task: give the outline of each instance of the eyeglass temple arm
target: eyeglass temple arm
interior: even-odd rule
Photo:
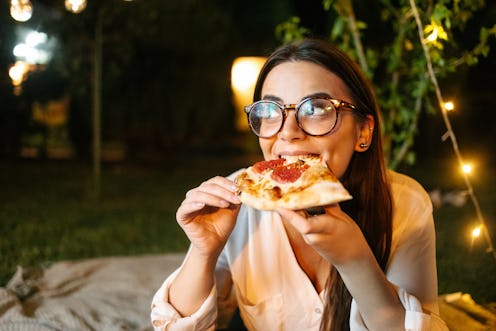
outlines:
[[[336,109],[343,108],[348,108],[353,110],[357,110],[356,106],[352,104],[345,101],[333,99],[327,99],[332,102],[336,108]]]

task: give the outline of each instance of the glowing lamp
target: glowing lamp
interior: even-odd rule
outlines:
[[[65,0],[65,8],[69,11],[73,13],[79,13],[82,11],[86,8],[87,2],[86,0]]]
[[[261,68],[266,60],[264,57],[241,57],[234,60],[231,71],[231,86],[233,93],[233,102],[236,109],[236,128],[241,131],[248,131],[249,127],[244,110],[244,106],[249,105],[253,100],[253,95],[256,81]]]
[[[22,61],[17,61],[15,64],[10,67],[9,72],[9,77],[11,78],[13,86],[20,86],[23,81],[26,75],[29,70],[29,65],[26,63]]]
[[[25,40],[27,45],[31,47],[36,47],[36,46],[47,42],[48,38],[47,34],[42,32],[34,31],[30,31],[26,36]]]
[[[13,19],[20,22],[24,22],[29,20],[32,16],[32,14],[33,8],[31,3],[30,0],[11,0],[10,9],[10,14]]]

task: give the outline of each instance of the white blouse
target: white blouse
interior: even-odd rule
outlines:
[[[156,293],[152,302],[151,319],[155,330],[212,330],[226,326],[237,306],[247,330],[270,331],[319,330],[323,309],[324,292],[317,293],[311,281],[300,267],[293,252],[281,220],[277,213],[257,210],[246,206],[241,206],[236,225],[217,263],[216,270],[216,283],[209,296],[199,309],[192,316],[181,317],[168,302],[168,292],[171,283],[178,271],[170,275]],[[386,273],[388,279],[397,286],[397,293],[406,310],[405,330],[424,331],[443,331],[448,329],[438,315],[437,294],[437,278],[435,254],[435,234],[431,203],[428,195],[418,183],[409,177],[390,171],[389,175],[394,203],[393,230],[391,254]],[[350,330],[355,331],[367,330],[353,299],[350,317]]]

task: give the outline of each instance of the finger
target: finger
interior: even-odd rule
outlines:
[[[214,183],[204,183],[199,187],[191,190],[186,193],[186,202],[193,202],[202,203],[223,208],[228,206],[230,204],[240,204],[239,198],[236,192],[234,192],[229,188],[224,187],[226,186],[220,186]]]
[[[282,217],[283,221],[288,221],[294,227],[302,234],[304,235],[308,234],[321,232],[323,228],[323,220],[322,216],[317,216],[305,217],[305,214],[282,208],[281,209],[277,209],[277,211]]]
[[[194,199],[195,195],[199,192],[204,192],[216,196],[221,197],[222,199],[234,204],[239,204],[238,189],[235,183],[225,178],[221,177],[215,177],[203,183],[198,187],[187,192],[186,197]]]
[[[209,186],[214,185],[224,188],[224,189],[233,193],[237,193],[238,189],[238,187],[235,182],[231,180],[224,177],[218,176],[216,176],[202,183],[200,186],[201,187]]]
[[[216,177],[203,183],[198,187],[191,190],[186,193],[186,197],[176,212],[176,218],[178,222],[184,223],[203,212],[204,214],[213,211],[210,209],[205,209],[206,206],[213,208],[221,208],[219,209],[229,208],[240,204],[239,198],[233,189],[237,189],[233,182],[221,177]]]
[[[192,193],[189,198],[185,199],[179,208],[177,212],[177,219],[183,220],[192,216],[190,215],[196,214],[206,207],[219,208],[227,208],[233,205],[237,205],[236,203],[232,203],[226,200],[222,197],[205,192],[197,191]]]
[[[323,207],[325,211],[325,214],[333,215],[334,214],[341,211],[340,205],[337,203],[333,204],[324,206]]]
[[[190,219],[200,212],[205,206],[205,204],[200,202],[183,202],[178,209],[176,213],[176,220],[181,223],[187,223],[189,219]]]
[[[216,192],[213,194],[209,192],[197,191],[192,197],[188,202],[198,203],[202,203],[209,206],[215,207],[224,208],[228,207],[231,203],[236,204],[233,200],[238,197],[229,197],[227,194],[223,195]]]

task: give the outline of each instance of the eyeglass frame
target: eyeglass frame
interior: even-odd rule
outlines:
[[[333,131],[338,121],[339,116],[339,112],[344,108],[343,110],[354,111],[360,112],[356,106],[351,103],[341,100],[328,97],[315,96],[305,98],[295,104],[284,104],[282,105],[276,101],[272,100],[260,100],[253,103],[244,107],[248,122],[252,131],[257,137],[262,138],[269,138],[273,137],[279,133],[283,126],[288,115],[288,110],[295,110],[295,118],[297,122],[299,128],[306,134],[310,136],[318,137],[326,135]],[[307,132],[301,125],[297,115],[301,105],[310,100],[325,100],[330,101],[334,108],[336,112],[336,119],[332,127],[326,132],[322,134],[312,134]],[[250,120],[250,113],[254,106],[261,103],[271,103],[276,105],[281,111],[283,116],[280,127],[273,135],[267,136],[261,136],[255,132]]]

